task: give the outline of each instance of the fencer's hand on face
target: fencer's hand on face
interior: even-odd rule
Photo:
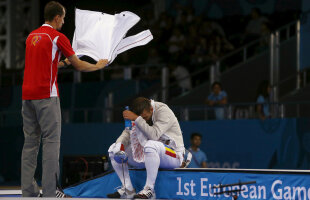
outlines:
[[[128,119],[132,121],[135,121],[138,117],[138,115],[137,115],[131,111],[127,110],[125,110],[124,112],[123,110],[123,115],[124,119]]]
[[[108,60],[106,59],[100,59],[96,64],[96,66],[99,68],[97,69],[102,69],[108,64]]]

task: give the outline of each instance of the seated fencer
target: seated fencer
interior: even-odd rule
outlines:
[[[131,130],[125,129],[115,143],[112,144],[108,150],[112,165],[122,184],[121,188],[115,192],[107,195],[110,198],[124,198],[147,199],[151,199],[155,198],[155,194],[154,187],[159,168],[166,169],[172,169],[180,167],[184,167],[191,161],[183,162],[183,156],[185,151],[182,134],[178,120],[171,109],[165,103],[157,102],[143,97],[139,97],[133,100],[130,110],[123,111],[123,117],[132,121],[133,126]],[[144,188],[137,194],[131,182],[128,169],[128,165],[137,168],[146,168],[147,178]]]

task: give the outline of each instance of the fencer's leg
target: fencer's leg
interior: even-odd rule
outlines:
[[[129,175],[128,164],[126,163],[123,164],[123,166],[122,168],[122,164],[117,163],[114,159],[114,156],[112,152],[108,154],[111,160],[111,163],[122,184],[122,185],[126,187],[127,190],[132,191],[134,189],[132,185],[131,180]]]
[[[147,178],[145,186],[150,188],[153,190],[154,190],[155,182],[157,177],[159,165],[160,165],[160,159],[159,154],[156,147],[152,141],[148,141],[145,146],[144,148],[145,158],[145,165],[147,173]]]

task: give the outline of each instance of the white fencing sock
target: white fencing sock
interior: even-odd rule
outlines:
[[[157,152],[154,148],[147,147],[146,146],[144,150],[145,156],[145,165],[147,173],[147,178],[145,187],[146,186],[147,186],[153,189],[154,189],[156,178],[157,178],[158,170],[160,164],[160,160],[159,156]]]
[[[123,169],[122,168],[122,164],[117,163],[114,159],[114,158],[109,157],[111,158],[111,162],[113,167],[119,178],[122,183],[122,185],[126,187],[127,190],[132,191],[134,189],[131,182],[129,174],[128,165],[129,164],[125,163],[123,165]],[[124,173],[125,179],[125,184],[124,182],[123,171],[124,169]]]

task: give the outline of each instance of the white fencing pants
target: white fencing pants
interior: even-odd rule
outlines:
[[[124,175],[123,177],[122,164],[115,162],[114,157],[114,151],[110,148],[109,154],[111,161],[113,167],[121,181],[124,186],[124,181],[125,179],[127,189],[131,190],[133,187],[130,180],[128,169],[128,164],[132,166],[138,168],[146,168],[147,174],[147,178],[145,186],[147,186],[153,189],[154,187],[158,171],[158,168],[168,169],[172,169],[176,168],[180,166],[183,160],[183,154],[177,153],[162,143],[157,141],[150,140],[144,145],[144,149],[145,163],[138,163],[133,160],[131,147],[129,145],[125,150],[128,156],[128,163],[123,164],[124,171]]]

